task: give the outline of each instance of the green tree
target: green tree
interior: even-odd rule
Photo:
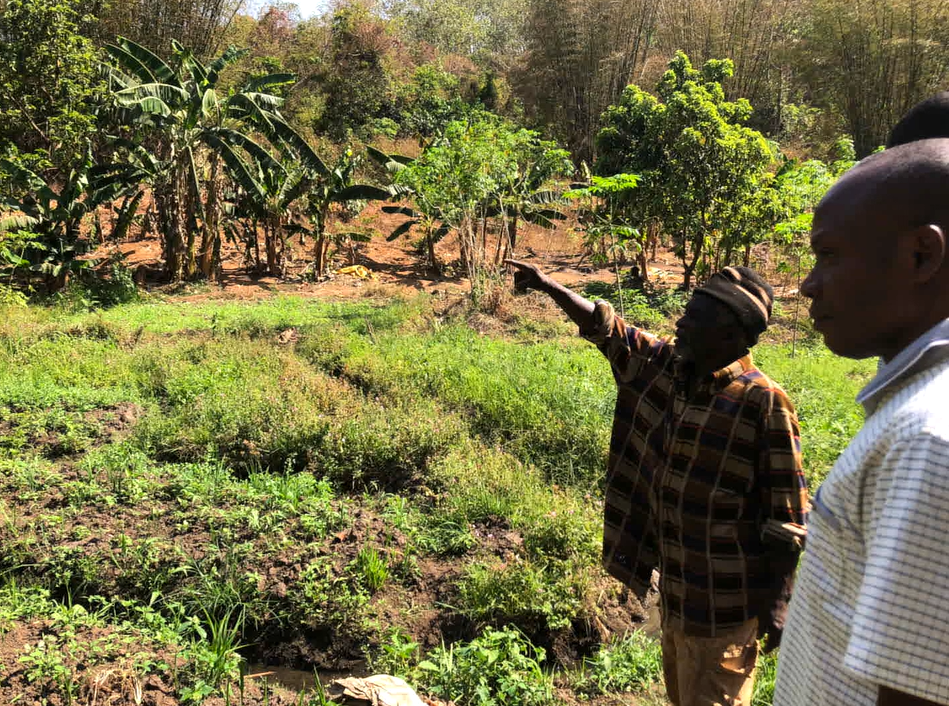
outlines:
[[[627,87],[618,106],[611,106],[603,116],[604,127],[597,138],[600,155],[596,170],[601,174],[634,173],[641,175],[639,192],[631,207],[632,222],[647,223],[654,218],[669,236],[684,268],[684,288],[689,289],[697,267],[713,248],[713,243],[735,226],[736,211],[753,199],[762,176],[775,157],[772,148],[761,134],[744,126],[752,111],[748,100],[726,101],[721,82],[732,74],[731,61],[709,61],[699,70],[693,69],[687,56],[679,51],[658,84],[656,97],[635,86]]]
[[[18,254],[13,259],[9,246],[5,245],[7,264],[27,275],[26,287],[32,289],[31,274],[40,274],[47,293],[54,293],[65,286],[71,273],[89,267],[90,263],[76,258],[85,253],[88,243],[81,238],[80,226],[84,216],[108,199],[108,195],[89,191],[88,164],[83,163],[68,172],[48,181],[38,174],[10,160],[1,160],[0,169],[10,175],[13,189],[20,196],[16,199],[0,202],[0,213],[6,214],[0,221],[0,240],[17,244]]]
[[[453,120],[461,119],[469,110],[469,106],[461,99],[458,78],[433,64],[426,64],[416,68],[410,81],[398,87],[399,120],[402,132],[406,136],[432,137],[444,129],[445,125]]]
[[[0,149],[14,150],[24,157],[26,166],[43,169],[51,167],[67,171],[84,159],[88,141],[96,129],[96,106],[101,94],[102,83],[98,75],[98,60],[92,42],[79,33],[79,0],[9,0],[0,5]]]
[[[326,96],[326,105],[317,127],[338,141],[348,140],[353,132],[358,132],[366,125],[376,119],[397,117],[394,108],[394,92],[387,60],[393,40],[388,33],[386,24],[361,3],[352,1],[337,8],[331,18],[331,45],[329,65],[323,79],[322,89]]]
[[[417,43],[432,45],[443,52],[492,61],[509,61],[524,50],[524,29],[528,0],[384,0],[383,5],[386,15],[394,19],[408,38]]]
[[[425,224],[429,244],[452,228],[458,234],[462,264],[470,281],[474,298],[480,297],[489,269],[497,266],[505,245],[511,250],[516,241],[517,219],[522,218],[548,225],[559,216],[549,205],[555,200],[547,182],[570,166],[566,152],[556,149],[552,143],[541,141],[536,133],[514,127],[495,116],[486,113],[474,116],[469,121],[453,121],[446,126],[444,133],[413,162],[397,173],[396,182],[412,194],[419,214],[400,211]],[[488,258],[488,228],[490,219],[497,219],[497,249],[493,265]]]

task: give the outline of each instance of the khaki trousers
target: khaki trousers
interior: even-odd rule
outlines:
[[[663,628],[662,635],[663,670],[668,696],[674,706],[750,706],[753,692],[754,674],[758,652],[757,635],[757,617],[722,635],[711,638],[689,636],[679,631]]]

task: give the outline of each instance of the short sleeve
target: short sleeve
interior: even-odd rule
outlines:
[[[665,365],[671,361],[673,356],[673,347],[663,340],[638,328],[628,325],[622,317],[618,316],[610,303],[604,300],[600,300],[595,303],[594,310],[589,325],[581,327],[579,332],[582,337],[596,344],[610,362],[618,383],[628,383],[639,375],[645,366],[650,363]]]
[[[865,499],[863,524],[866,528],[866,567],[856,605],[851,633],[844,661],[845,668],[861,679],[940,704],[949,704],[949,633],[945,625],[947,589],[949,585],[949,554],[946,531],[949,526],[949,440],[926,432],[894,445],[885,458],[871,498]]]

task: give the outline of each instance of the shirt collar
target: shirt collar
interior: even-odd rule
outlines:
[[[738,377],[753,368],[751,353],[747,354],[730,364],[706,376],[697,382],[695,389],[706,388],[716,392],[725,388]],[[684,369],[680,362],[676,367],[676,375],[680,388],[686,387],[689,376],[688,371]]]
[[[731,364],[717,371],[712,374],[713,388],[722,389],[748,370],[753,367],[752,359],[750,352],[744,356]]]
[[[918,338],[888,362],[881,360],[876,376],[861,390],[856,399],[858,403],[862,404],[869,415],[879,404],[882,394],[897,382],[949,356],[949,319],[945,319]]]

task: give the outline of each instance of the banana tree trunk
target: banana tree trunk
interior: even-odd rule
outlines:
[[[184,277],[191,280],[199,273],[197,253],[195,245],[199,218],[203,227],[207,226],[195,161],[193,151],[187,147],[181,178],[182,197],[181,201],[185,206],[183,214],[186,227],[187,238],[184,255]]]
[[[260,249],[259,228],[259,224],[257,220],[254,220],[252,226],[252,230],[255,267],[255,272],[259,273],[261,269],[262,265]]]
[[[218,192],[218,155],[212,155],[210,177],[207,186],[207,202],[205,206],[205,218],[200,249],[200,272],[206,278],[211,279],[219,268],[220,248],[220,212]]]
[[[183,247],[182,234],[177,193],[174,183],[155,189],[155,201],[162,248],[162,255],[168,277],[173,281],[180,281],[182,277],[182,255]]]
[[[267,261],[268,273],[273,276],[278,277],[282,275],[281,256],[281,225],[279,220],[272,220],[265,228],[265,244]]]
[[[322,277],[325,273],[328,265],[327,258],[329,246],[329,242],[325,232],[325,215],[317,210],[314,216],[315,225],[314,232],[314,273],[317,278]]]

